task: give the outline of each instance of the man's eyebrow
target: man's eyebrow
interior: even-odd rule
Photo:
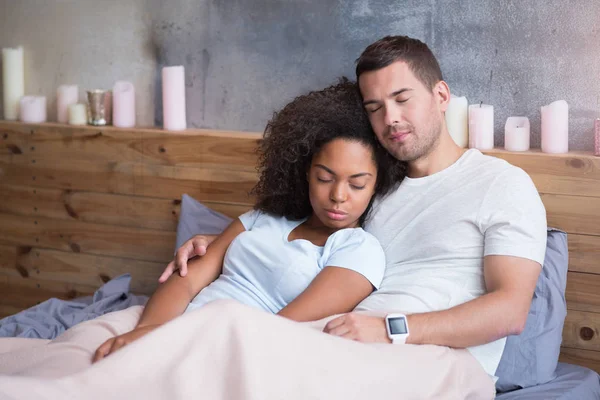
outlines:
[[[336,173],[327,167],[321,164],[315,164],[315,167],[318,167],[333,175],[336,175]],[[358,178],[364,176],[373,176],[371,173],[367,172],[362,172],[350,176],[350,178]]]
[[[414,89],[408,88],[402,88],[391,93],[388,97],[393,97],[398,96],[398,95],[408,91],[412,91]],[[379,104],[380,102],[381,101],[373,100],[366,100],[364,101],[363,102],[363,106],[366,106],[370,104]]]

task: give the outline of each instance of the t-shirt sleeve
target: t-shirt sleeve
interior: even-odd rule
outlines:
[[[536,188],[530,177],[521,168],[513,167],[499,175],[492,184],[483,201],[478,217],[480,228],[484,234],[484,256],[493,255],[503,255],[521,257],[535,261],[543,265],[546,247],[547,230],[546,211]]]
[[[257,210],[251,210],[243,214],[238,217],[244,226],[245,230],[251,230],[254,225],[262,213],[261,211]]]
[[[378,289],[383,278],[386,263],[383,249],[377,239],[372,235],[361,229],[346,229],[337,232],[331,237],[330,242],[326,244],[326,248],[330,244],[330,252],[324,264],[326,266],[334,266],[349,269],[357,272],[361,274],[370,281],[373,286]]]

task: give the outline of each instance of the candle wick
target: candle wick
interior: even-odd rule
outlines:
[[[482,102],[481,100],[480,105],[480,109],[482,106],[483,100]]]

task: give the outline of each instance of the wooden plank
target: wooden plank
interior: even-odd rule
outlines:
[[[569,310],[566,317],[563,332],[563,339],[562,346],[569,348],[600,351],[600,313]]]
[[[164,199],[145,197],[54,189],[36,188],[0,184],[0,212],[17,215],[43,217],[68,220],[74,219],[86,222],[154,229],[175,231],[181,210],[180,199]],[[251,205],[208,201],[202,203],[208,207],[231,217],[237,217],[250,209]]]
[[[589,368],[599,373],[600,373],[600,352],[596,351],[567,348],[563,347],[559,357],[559,361],[572,364],[579,365]]]
[[[39,247],[71,252],[119,257],[138,260],[157,262],[167,262],[171,260],[174,251],[175,233],[156,230],[87,223],[78,221],[67,221],[55,219],[18,216],[0,213],[0,244],[9,245]]]
[[[110,163],[104,164],[74,160],[60,165],[51,163],[39,162],[34,164],[8,163],[0,161],[0,175],[4,184],[18,186],[30,186],[34,189],[38,187],[77,191],[86,191],[104,193],[124,194],[167,199],[179,199],[184,192],[201,201],[207,201],[252,204],[253,200],[248,194],[257,181],[257,173],[210,168],[177,167],[146,164],[128,164]]]
[[[569,233],[574,233],[592,235],[600,235],[600,198],[593,197],[573,196],[550,194],[541,194],[541,198],[546,209],[547,215],[548,226],[556,227]]]
[[[83,285],[66,282],[61,282],[37,280],[28,280],[9,276],[7,282],[0,284],[0,293],[2,293],[2,306],[14,308],[25,309],[52,298],[58,298],[67,300],[85,296],[92,295],[97,288],[96,286]]]
[[[23,307],[6,305],[0,304],[0,319],[13,315],[23,310],[24,309]],[[1,283],[0,286],[1,288]]]
[[[568,309],[582,311],[600,312],[600,275],[574,272],[568,272],[567,281],[567,285],[565,295]]]
[[[157,286],[157,280],[167,263],[159,262],[152,262],[119,258],[67,252],[34,247],[22,248],[17,253],[17,249],[6,246],[0,246],[0,255],[5,253],[4,249],[12,250],[15,255],[12,262],[0,262],[0,275],[7,277],[19,278],[33,282],[37,280],[59,282],[67,282],[94,287],[100,287],[106,282],[127,272],[131,275],[130,291],[140,294],[152,294]]]
[[[85,160],[103,163],[108,162],[131,163],[142,162],[152,164],[188,166],[216,166],[227,169],[236,169],[253,170],[256,164],[256,155],[255,151],[261,136],[253,133],[238,133],[229,135],[225,132],[209,136],[210,131],[198,130],[182,132],[168,132],[156,129],[136,129],[123,130],[112,127],[77,127],[54,124],[31,125],[23,124],[0,124],[0,137],[4,134],[8,137],[0,140],[3,150],[1,154],[19,156],[28,160],[64,162],[66,160]]]
[[[568,236],[569,258],[569,271],[600,274],[600,236],[593,236],[570,234]]]

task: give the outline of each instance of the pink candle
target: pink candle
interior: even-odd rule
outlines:
[[[68,123],[68,109],[70,105],[78,103],[78,85],[61,85],[57,90],[57,119],[59,123]]]
[[[164,67],[162,70],[163,109],[163,124],[165,130],[186,130],[186,114],[184,66],[173,66],[171,67]]]
[[[595,143],[595,153],[594,151],[595,156],[600,156],[600,118],[597,118],[594,123]]]
[[[46,98],[43,96],[25,96],[20,99],[19,107],[20,121],[27,123],[39,123],[46,122]]]
[[[542,152],[549,153],[568,153],[568,106],[567,102],[563,100],[553,102],[549,105],[541,107],[541,146]]]
[[[473,104],[469,106],[469,147],[481,150],[486,150],[493,149],[494,145],[494,110],[492,105],[482,104]]]
[[[113,120],[112,122],[115,127],[128,128],[134,127],[136,122],[135,107],[135,90],[132,83],[124,81],[117,81],[113,88]]]
[[[505,127],[505,149],[509,151],[527,151],[530,147],[530,124],[527,117],[509,117],[506,122]]]

